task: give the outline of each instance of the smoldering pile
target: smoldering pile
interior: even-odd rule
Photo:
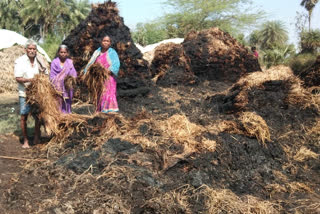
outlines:
[[[300,73],[299,76],[304,82],[304,85],[307,87],[314,87],[319,89],[317,89],[319,92],[320,88],[320,56],[318,56],[315,63],[310,67]]]
[[[254,56],[248,49],[238,43],[236,39],[232,38],[229,34],[222,31],[217,28],[213,28],[197,32],[190,32],[181,44],[176,44],[170,43],[162,45],[156,48],[150,69],[153,76],[154,80],[163,79],[163,82],[170,82],[166,84],[187,83],[194,82],[199,77],[206,80],[212,80],[236,82],[241,77],[249,73],[261,70],[258,60]],[[166,77],[167,75],[171,77]]]
[[[167,44],[162,44],[158,46],[155,50],[154,57],[151,64],[150,69],[152,77],[154,82],[156,82],[160,85],[165,85],[188,84],[194,84],[197,78],[191,70],[189,57],[188,59],[181,44],[169,43],[165,43]]]
[[[135,88],[138,88],[146,85],[142,80],[148,76],[148,66],[141,53],[132,40],[129,28],[124,25],[123,18],[119,16],[119,12],[115,2],[107,1],[101,4],[93,5],[92,10],[88,17],[75,28],[63,42],[65,44],[69,47],[71,56],[73,56],[75,67],[78,72],[86,65],[91,55],[100,45],[100,41],[105,35],[109,35],[112,40],[112,47],[117,51],[121,64],[119,74],[118,88],[123,90]]]
[[[184,41],[182,44],[186,54],[190,59],[192,71],[197,75],[203,76],[207,79],[227,80],[235,82],[244,74],[261,70],[258,60],[243,46],[238,43],[237,40],[230,36],[229,34],[222,31],[217,28],[211,28],[198,32],[191,32],[186,36]]]

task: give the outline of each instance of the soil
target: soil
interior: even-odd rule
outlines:
[[[230,82],[210,81],[203,80],[197,85],[179,85],[163,87],[150,87],[147,95],[139,95],[131,97],[118,96],[120,115],[97,116],[88,122],[94,127],[85,133],[74,133],[66,139],[37,145],[26,151],[19,149],[19,138],[14,135],[4,135],[2,139],[5,155],[47,160],[42,162],[3,160],[11,167],[1,167],[1,180],[6,180],[0,188],[3,192],[0,204],[5,213],[167,213],[319,213],[319,158],[304,154],[302,159],[295,154],[304,146],[315,154],[319,154],[319,133],[310,134],[306,131],[316,127],[318,112],[310,107],[305,109],[286,103],[287,87],[281,81],[261,87],[248,89],[248,102],[245,110],[259,115],[265,120],[270,129],[271,139],[263,144],[254,136],[212,128],[221,121],[237,122],[237,109],[232,104],[226,105],[226,100],[232,100],[233,94],[237,91]],[[88,114],[94,110],[92,104],[74,104],[74,111],[80,114]],[[220,191],[229,191],[218,201]],[[179,134],[187,127],[191,133]],[[203,147],[206,142],[212,143],[212,147]],[[144,141],[157,143],[149,146]]]

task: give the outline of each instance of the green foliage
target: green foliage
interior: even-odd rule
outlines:
[[[286,45],[288,38],[288,33],[284,26],[284,24],[280,21],[269,21],[265,23],[264,23],[261,28],[258,32],[258,42],[260,45],[261,49],[265,50],[269,49],[273,49],[273,47],[277,46],[277,47]]]
[[[135,30],[133,31],[132,35],[134,42],[138,43],[143,46],[150,44],[153,44],[168,38],[168,36],[166,30],[161,22],[157,21],[159,22],[144,23],[146,24],[140,23],[138,23]]]
[[[269,67],[285,63],[287,59],[295,53],[295,50],[294,45],[289,45],[285,46],[276,46],[271,48],[264,51],[263,56],[263,61],[267,68],[269,68]]]
[[[58,36],[53,34],[49,34],[44,41],[44,42],[41,46],[46,52],[51,59],[55,58],[56,57],[56,53],[58,49],[58,48],[61,43],[63,39],[62,36]]]
[[[2,29],[6,29],[18,32],[23,32],[23,27],[21,26],[22,22],[21,16],[20,18],[19,15],[19,11],[22,7],[22,5],[20,1],[12,0],[1,0],[0,3],[0,28]]]
[[[236,33],[247,28],[249,28],[256,24],[258,20],[262,17],[262,13],[259,11],[255,13],[249,13],[248,5],[252,2],[248,0],[230,0],[226,1],[216,0],[201,0],[197,1],[191,0],[168,0],[164,3],[171,13],[167,13],[163,18],[170,37],[184,37],[189,31],[194,30],[198,31],[212,27],[218,27],[223,30],[232,33]]]
[[[320,30],[312,30],[307,32],[305,31],[300,34],[300,43],[301,53],[316,53],[317,51],[320,47]]]
[[[305,53],[303,54],[299,54],[290,58],[287,63],[289,65],[296,75],[300,74],[301,72],[314,64],[316,60],[317,56],[317,55],[309,53]]]
[[[0,0],[0,27],[6,29],[16,31],[27,37],[31,37],[36,38],[38,35],[38,39],[42,38],[44,39],[50,33],[65,35],[77,25],[82,20],[89,14],[91,8],[88,0],[17,0]]]

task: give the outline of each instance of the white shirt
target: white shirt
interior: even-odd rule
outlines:
[[[17,59],[16,59],[14,67],[14,73],[15,77],[20,77],[30,79],[28,78],[32,78],[37,74],[39,74],[39,68],[35,58],[34,64],[33,68],[27,55],[25,54]],[[28,84],[30,84],[29,82],[27,83],[19,83],[18,81],[18,86],[19,96],[26,97],[25,89]]]

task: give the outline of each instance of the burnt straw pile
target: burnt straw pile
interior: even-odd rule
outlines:
[[[205,80],[198,83],[197,88],[193,85],[172,85],[168,87],[152,87],[148,97],[137,96],[130,99],[119,97],[120,115],[93,116],[89,121],[94,125],[90,131],[77,130],[62,137],[53,138],[48,144],[34,146],[30,153],[31,158],[46,159],[42,162],[28,162],[21,173],[14,178],[10,188],[4,193],[5,199],[0,204],[9,213],[208,213],[318,213],[320,196],[319,187],[319,160],[320,144],[319,95],[308,92],[301,85],[301,81],[292,74],[291,70],[285,67],[276,67],[267,71],[248,74],[232,85],[227,82]]]
[[[155,50],[154,57],[151,63],[150,69],[154,82],[159,80],[158,85],[182,84],[191,84],[196,83],[199,78],[210,80],[226,81],[235,82],[245,74],[261,70],[258,60],[248,50],[227,33],[222,31],[217,28],[212,28],[198,32],[191,32],[187,34],[182,44],[169,43],[158,46]]]
[[[123,18],[119,16],[119,12],[115,2],[107,1],[105,3],[93,5],[90,13],[87,18],[78,25],[68,36],[62,43],[68,46],[75,65],[76,70],[80,72],[88,62],[92,54],[100,45],[101,40],[105,35],[109,35],[112,40],[112,46],[117,52],[121,62],[121,67],[120,67],[118,84],[119,88],[124,90],[129,89],[133,89],[145,86],[144,82],[142,80],[148,76],[148,66],[141,53],[132,40],[129,28],[124,23]]]
[[[319,91],[320,83],[320,56],[318,56],[315,63],[310,67],[300,73],[299,76],[304,82],[304,85],[307,87],[317,87]]]
[[[222,31],[217,28],[211,28],[198,32],[190,32],[185,38],[182,44],[186,54],[190,59],[192,71],[197,75],[206,77],[208,79],[212,79],[236,81],[244,74],[261,70],[258,60],[243,46],[227,33]]]

